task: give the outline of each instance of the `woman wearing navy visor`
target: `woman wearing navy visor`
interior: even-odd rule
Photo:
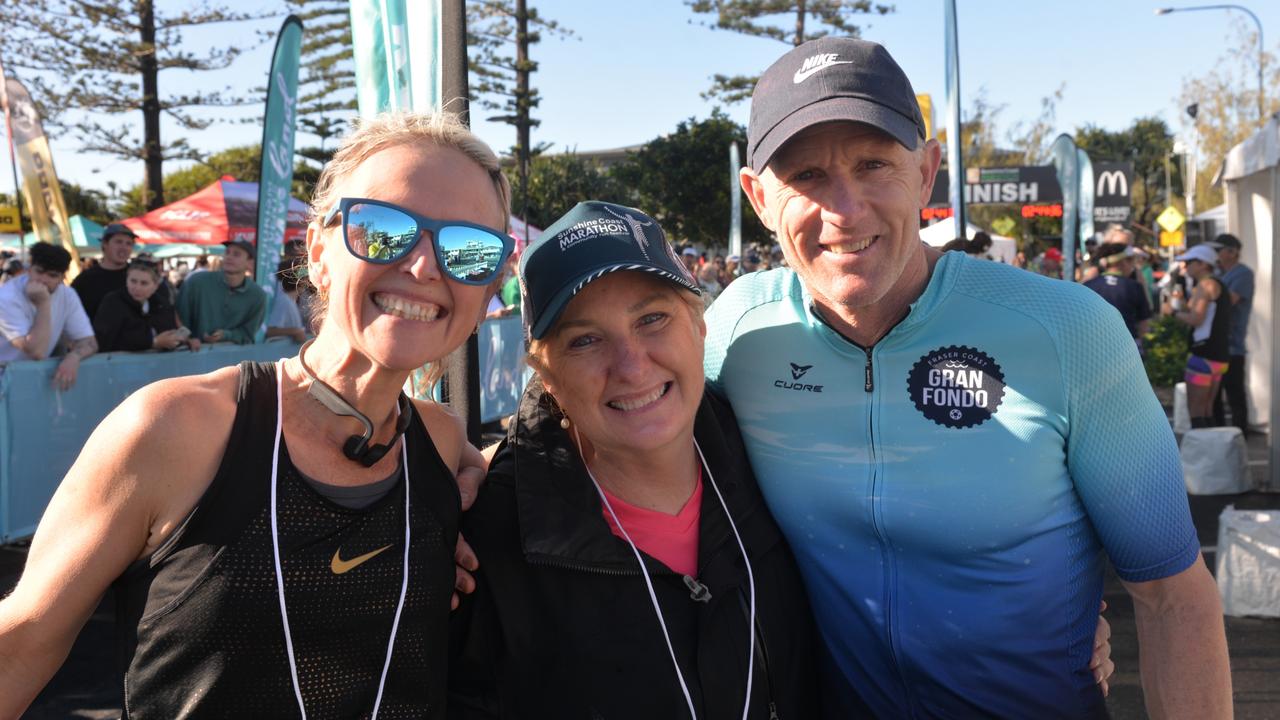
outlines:
[[[454,615],[456,653],[451,666],[450,716],[514,718],[818,718],[814,628],[798,570],[758,491],[731,410],[704,391],[701,293],[653,219],[632,208],[591,201],[574,208],[524,251],[520,267],[530,362],[537,371],[475,504],[464,517],[464,532],[480,559],[476,591]]]
[[[17,717],[53,674],[104,591],[115,582],[122,635],[125,718],[271,717],[382,718],[444,717],[447,635],[460,499],[453,473],[470,459],[460,423],[438,405],[409,401],[400,390],[412,370],[445,357],[473,332],[511,245],[506,229],[509,188],[494,153],[452,116],[400,114],[365,121],[343,142],[316,185],[307,240],[308,277],[318,292],[319,332],[296,356],[274,364],[248,363],[203,375],[160,381],[133,394],[98,427],[52,500],[33,541],[24,574],[12,595],[0,603],[0,718]]]

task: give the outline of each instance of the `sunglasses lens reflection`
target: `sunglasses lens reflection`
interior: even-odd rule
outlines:
[[[444,258],[445,269],[449,274],[460,281],[478,283],[490,280],[499,269],[502,258],[504,244],[502,239],[493,233],[476,228],[461,226],[446,226],[440,231],[438,241],[440,255]]]
[[[346,227],[346,239],[350,251],[358,257],[377,262],[394,262],[408,253],[415,245],[417,225],[414,219],[398,209],[380,205],[356,203],[347,210]]]

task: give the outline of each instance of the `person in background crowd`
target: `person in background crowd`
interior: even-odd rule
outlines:
[[[1230,359],[1229,345],[1231,325],[1230,298],[1221,281],[1215,277],[1217,252],[1207,244],[1201,244],[1192,247],[1174,259],[1184,264],[1184,273],[1195,280],[1195,284],[1182,309],[1171,302],[1162,310],[1190,327],[1191,346],[1185,372],[1188,411],[1193,429],[1213,426],[1213,400],[1217,393],[1222,377],[1227,371]]]
[[[1224,233],[1217,236],[1213,243],[1218,247],[1217,263],[1220,270],[1219,279],[1225,287],[1231,303],[1231,319],[1229,343],[1229,366],[1221,381],[1221,392],[1215,394],[1214,405],[1215,425],[1221,426],[1226,424],[1223,402],[1224,395],[1230,408],[1232,425],[1248,433],[1248,400],[1246,392],[1246,342],[1255,286],[1254,270],[1240,262],[1241,242],[1236,236]]]
[[[183,283],[190,272],[190,268],[188,264],[185,260],[181,260],[173,267],[168,270],[167,277],[170,284],[176,291],[180,290]]]
[[[300,278],[299,273],[305,272],[305,257],[286,258],[277,265],[278,295],[274,298],[267,322],[266,337],[287,336],[299,344],[307,340],[307,322],[300,310],[298,302]]]
[[[98,426],[45,510],[15,590],[0,602],[0,718],[17,718],[63,662],[79,630],[115,583],[128,716],[139,718],[445,718],[450,594],[458,579],[454,558],[461,503],[454,472],[483,461],[467,447],[461,422],[440,404],[410,401],[401,391],[412,370],[447,357],[473,333],[498,266],[451,265],[435,238],[444,232],[480,247],[500,265],[511,248],[506,229],[510,191],[496,156],[454,116],[401,113],[362,119],[325,166],[316,185],[308,230],[308,279],[317,286],[322,320],[316,338],[295,356],[275,363],[244,363],[205,374],[160,380],[133,393]]]
[[[210,257],[207,253],[196,258],[193,266],[187,276],[188,277],[210,270]]]
[[[991,260],[990,252],[993,242],[989,234],[983,231],[977,231],[969,242],[965,252],[971,256],[980,259]]]
[[[725,271],[725,275],[728,280],[724,283],[726,287],[734,279],[740,275],[741,271],[741,256],[738,254],[731,254],[726,258]]]
[[[1139,344],[1148,331],[1152,312],[1142,286],[1131,277],[1134,269],[1133,258],[1134,249],[1129,245],[1115,241],[1102,244],[1092,256],[1101,269],[1101,274],[1083,284],[1100,295],[1119,312],[1131,335]]]
[[[1020,250],[1015,255],[1013,262],[1013,266],[1022,269],[1026,269],[1027,265],[1027,258],[1025,252]]]
[[[180,326],[175,310],[170,302],[153,302],[163,292],[160,272],[157,263],[136,257],[127,267],[126,286],[107,294],[101,301],[98,312],[92,321],[100,352],[138,352],[152,349],[170,351],[187,344],[193,351],[200,348],[200,340],[191,337],[188,329]]]
[[[659,224],[637,210],[601,201],[581,202],[523,252],[524,317],[530,364],[536,371],[473,509],[463,517],[464,531],[480,559],[476,591],[454,614],[449,710],[450,718],[608,718],[615,720],[718,718],[816,720],[819,716],[815,632],[795,561],[762,503],[731,410],[705,390],[702,373],[703,309],[694,275],[673,258]],[[617,215],[638,220],[619,234],[594,234],[562,251],[559,241],[587,223],[616,228]]]
[[[696,275],[698,282],[703,294],[704,303],[708,305],[719,295],[723,288],[720,282],[720,275],[717,269],[713,263],[705,263]]]
[[[503,305],[508,310],[508,314],[519,314],[521,310],[521,292],[518,274],[518,254],[514,253],[508,261],[507,278],[504,282],[500,291],[499,296]]]
[[[1134,246],[1133,260],[1135,268],[1133,275],[1134,279],[1138,281],[1143,289],[1145,298],[1153,313],[1159,308],[1159,304],[1155,300],[1156,287],[1151,260],[1151,251],[1142,247]]]
[[[21,260],[16,257],[11,257],[4,261],[2,269],[0,269],[0,286],[24,274],[26,270]]]
[[[133,252],[136,234],[124,224],[113,223],[104,228],[101,238],[102,258],[96,265],[83,271],[72,281],[71,286],[79,296],[85,311],[91,320],[95,317],[99,304],[108,293],[124,288],[126,283],[126,269]]]
[[[741,269],[738,273],[739,277],[756,272],[760,269],[761,263],[761,259],[760,255],[756,249],[752,248],[745,253],[742,259]]]
[[[691,274],[696,277],[700,266],[700,254],[693,246],[685,246],[681,252],[681,257],[682,261]]]
[[[1063,257],[1061,251],[1056,247],[1050,247],[1042,254],[1039,266],[1039,274],[1056,279],[1061,279],[1062,273],[1062,263]]]
[[[823,641],[830,717],[859,717],[859,697],[877,717],[1086,718],[1107,715],[1088,652],[1109,557],[1134,604],[1147,709],[1153,717],[1229,718],[1232,698],[1221,603],[1191,520],[1176,441],[1125,327],[1101,297],[1072,283],[1051,281],[960,253],[940,253],[921,242],[919,220],[942,162],[938,140],[927,138],[912,84],[883,46],[857,39],[826,37],[793,48],[763,73],[753,92],[742,188],[760,220],[781,242],[790,267],[735,282],[708,311],[705,366],[708,383],[731,401],[763,495],[797,557]]]
[[[225,250],[221,272],[188,276],[178,297],[177,308],[179,317],[200,340],[211,343],[228,342],[239,344],[251,344],[267,313],[268,296],[247,274],[255,254],[255,246],[247,240],[231,240],[223,243]]]
[[[54,387],[65,391],[74,386],[81,361],[98,351],[93,328],[77,294],[63,283],[71,261],[70,253],[62,247],[39,241],[29,248],[30,266],[29,271],[0,287],[0,364],[20,360],[42,360],[53,355],[59,344],[65,341],[70,347],[55,370],[53,381]]]

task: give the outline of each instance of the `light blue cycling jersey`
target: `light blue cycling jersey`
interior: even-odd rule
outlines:
[[[864,349],[839,335],[816,316],[798,277],[788,269],[754,274],[736,280],[707,313],[707,378],[732,401],[763,493],[798,559],[837,678],[837,693],[853,689],[883,718],[1090,717],[1103,711],[1103,701],[1088,668],[1103,582],[1103,549],[1126,581],[1148,581],[1176,574],[1194,563],[1200,549],[1191,523],[1174,436],[1152,391],[1131,338],[1116,310],[1087,288],[956,253],[945,253],[909,314],[871,349]]]

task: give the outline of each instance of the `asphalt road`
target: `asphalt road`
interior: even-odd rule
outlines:
[[[115,626],[110,594],[82,632],[63,667],[23,717],[32,720],[78,718],[104,719],[119,717],[121,697],[115,654]],[[1272,720],[1280,717],[1280,619],[1226,618],[1226,628],[1231,658],[1236,717],[1240,720]],[[1113,628],[1113,657],[1117,665],[1107,706],[1116,720],[1146,718],[1138,673],[1138,652],[1132,603],[1116,577],[1110,576],[1106,585],[1107,616]],[[1242,495],[1189,497],[1190,506],[1210,570],[1214,569],[1219,514],[1228,504],[1240,509],[1280,509],[1280,494],[1249,493]],[[16,581],[25,560],[25,547],[0,545],[0,594],[6,593]],[[1266,470],[1266,438],[1252,435],[1248,441],[1252,472],[1259,481]]]

